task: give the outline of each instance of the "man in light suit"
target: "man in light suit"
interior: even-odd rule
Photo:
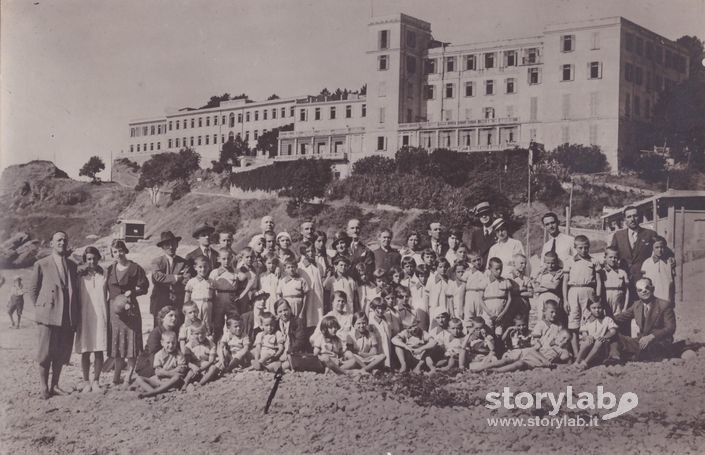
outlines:
[[[631,284],[630,301],[635,301],[637,296],[634,285],[641,276],[641,270],[643,262],[652,255],[652,250],[654,239],[658,234],[654,231],[640,226],[640,217],[636,207],[629,206],[624,209],[625,224],[628,228],[616,231],[612,239],[611,246],[619,251],[619,255],[628,274],[628,277]],[[664,259],[668,260],[672,267],[675,267],[675,261],[671,250],[667,249]]]
[[[28,288],[28,293],[34,305],[35,319],[38,325],[39,345],[37,360],[39,365],[42,398],[47,399],[54,395],[65,395],[69,393],[61,389],[58,385],[63,365],[68,363],[71,355],[75,331],[80,317],[78,278],[76,264],[68,258],[68,235],[62,231],[58,231],[53,234],[51,241],[52,255],[35,262]],[[50,368],[52,375],[51,382],[49,386],[49,376]]]
[[[615,359],[621,352],[622,356],[634,356],[635,360],[646,360],[669,355],[676,327],[675,313],[669,302],[657,298],[653,295],[654,287],[650,279],[644,278],[637,281],[636,289],[639,299],[636,303],[624,311],[614,316],[615,323],[628,323],[635,319],[638,329],[638,333],[635,338],[617,334],[617,339],[610,347],[610,358]]]
[[[186,260],[176,254],[181,237],[177,237],[171,231],[161,232],[161,240],[156,244],[164,251],[164,255],[157,257],[152,264],[152,277],[153,288],[150,299],[150,311],[154,319],[154,327],[158,324],[157,315],[161,308],[170,305],[176,309],[178,318],[182,320],[182,309],[184,301],[185,285],[189,278],[189,268]]]

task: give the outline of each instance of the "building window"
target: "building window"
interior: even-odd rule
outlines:
[[[265,109],[263,109],[263,120],[267,120],[268,118],[268,111]]]
[[[495,67],[495,54],[493,53],[485,53],[484,56],[484,68],[487,69],[491,69]]]
[[[254,130],[254,140],[257,140],[259,138],[259,134],[258,130]]]
[[[599,32],[592,32],[591,37],[591,48],[592,50],[596,50],[600,49],[600,42],[599,38],[600,38]]]
[[[378,48],[381,49],[388,49],[389,47],[389,43],[390,31],[388,30],[380,30],[378,34]]]
[[[534,64],[538,63],[538,57],[539,53],[538,48],[529,48],[528,50],[527,48],[524,64]]]
[[[245,139],[243,140],[248,141],[249,141],[249,137],[250,133],[249,130],[247,131],[245,131]]]
[[[361,109],[361,117],[366,117],[367,110],[366,105],[367,104],[362,104]]]
[[[210,125],[210,116],[207,116],[206,119],[206,127],[209,127]]]
[[[538,97],[531,97],[530,100],[530,121],[537,121],[538,107]]]
[[[237,123],[241,124],[243,120],[243,115],[242,113],[238,113],[237,116]]]
[[[505,51],[504,54],[504,66],[507,67],[512,67],[517,65],[517,52],[513,50],[511,51]]]
[[[321,108],[317,107],[314,111],[314,120],[320,120],[321,118]]]
[[[378,151],[382,151],[386,149],[385,144],[385,137],[383,136],[378,136],[377,139],[377,149]]]
[[[386,55],[380,55],[382,56],[378,56],[378,70],[381,71],[386,71],[388,68],[388,56]]]
[[[225,143],[225,135],[223,134],[221,134],[221,143]],[[238,135],[239,137],[239,134]]]
[[[402,138],[402,146],[409,146],[409,135],[403,135]]]
[[[187,129],[187,119],[183,119],[183,129]]]
[[[214,126],[217,126],[218,124],[218,117],[219,116],[215,115],[213,117],[213,122]]]
[[[154,135],[155,133],[155,127],[156,126],[152,125],[150,131],[150,135]]]
[[[332,106],[330,108],[330,119],[332,120],[336,118],[336,107]]]
[[[386,112],[384,107],[380,107],[379,110],[379,123],[385,123],[385,114]]]
[[[294,117],[295,113],[295,107],[291,106],[293,107],[290,107],[290,117]]]
[[[565,125],[561,127],[561,139],[562,143],[566,144],[570,142],[570,135],[569,126]]]
[[[541,81],[540,72],[540,68],[529,68],[528,71],[528,81],[529,85],[535,85],[540,83]]]
[[[169,131],[172,131],[172,121],[169,121],[168,123],[168,127]]]
[[[206,135],[204,137],[205,141],[205,145],[209,145],[210,136]]]
[[[250,113],[249,111],[245,113],[245,121],[248,122],[250,121]]]
[[[407,73],[411,74],[415,74],[416,70],[416,58],[413,56],[406,56],[406,67]]]
[[[177,138],[175,140],[175,147],[178,148],[180,147],[180,140],[181,139]],[[139,144],[138,147],[139,149]]]
[[[232,112],[229,116],[229,124],[231,128],[234,127],[234,120],[235,118],[233,113]]]
[[[217,144],[217,134],[213,134],[213,144]]]
[[[427,59],[425,62],[425,73],[428,74],[435,74],[437,71],[437,63],[436,59]]]
[[[350,105],[346,105],[345,110],[345,117],[347,118],[351,118],[352,116],[352,106]]]
[[[258,121],[259,119],[259,112],[260,111],[256,110],[254,112],[254,121]]]
[[[506,92],[507,94],[511,94],[516,93],[516,82],[514,78],[509,78],[505,80]]]
[[[571,52],[575,50],[575,35],[562,35],[561,38],[561,51],[564,52]]]
[[[454,72],[455,70],[455,62],[456,58],[454,57],[447,57],[445,58],[446,72]]]
[[[435,99],[435,86],[433,85],[426,85],[424,88],[424,98],[428,100],[433,99]]]
[[[466,97],[470,97],[474,96],[474,82],[466,82],[465,85],[465,95]]]
[[[625,62],[625,69],[624,73],[625,81],[631,82],[633,79],[633,66],[632,64],[627,62],[626,64]]]
[[[200,145],[198,146],[202,145],[202,136],[198,136],[197,139],[197,145]]]
[[[172,139],[168,139],[168,148],[172,148]]]
[[[466,56],[465,57],[465,69],[468,70],[476,70],[477,68],[476,55],[468,55]]]
[[[306,109],[300,109],[300,117],[299,115],[300,121],[306,121]]]
[[[192,135],[190,138],[190,146],[193,147],[194,145],[194,138]]]
[[[629,118],[631,115],[631,98],[629,93],[625,93],[625,105],[624,103],[625,110],[624,108],[625,117]]]
[[[226,117],[224,114],[222,117],[222,122],[221,122],[224,126],[226,122]]]
[[[573,79],[573,65],[571,64],[566,64],[561,66],[561,81],[572,81]]]
[[[494,93],[494,81],[492,80],[489,80],[485,81],[485,94],[488,95],[493,95]]]
[[[141,147],[140,144],[137,144],[137,152],[140,152],[141,151]]]
[[[406,43],[409,48],[415,49],[416,47],[416,33],[412,31],[407,31],[406,34]]]
[[[485,107],[483,110],[484,118],[487,119],[491,119],[495,118],[495,109],[492,107]]]
[[[281,118],[285,118],[286,116],[286,109],[287,108],[283,107],[281,109]],[[293,116],[293,107],[292,110],[292,115],[290,116]]]
[[[272,119],[276,119],[277,117],[277,110],[278,109],[274,108],[271,110],[272,118]]]
[[[202,117],[199,117],[198,120],[198,127],[202,127]]]
[[[452,83],[446,83],[445,86],[445,98],[453,98],[454,96],[454,84]]]
[[[591,62],[588,64],[589,68],[589,79],[601,79],[602,77],[602,64],[599,62]]]

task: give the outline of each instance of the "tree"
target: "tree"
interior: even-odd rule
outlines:
[[[352,169],[352,175],[388,175],[396,172],[396,163],[394,159],[376,155],[371,155],[373,156],[366,157],[359,160],[354,163]]]
[[[703,66],[701,62],[705,56],[705,44],[696,36],[692,36],[684,35],[677,40],[676,43],[688,51],[690,62],[690,78],[701,77],[705,74],[705,66]]]
[[[430,161],[428,153],[425,149],[421,148],[404,146],[395,153],[395,158],[397,165],[397,172],[402,173],[413,173],[427,175],[429,169]]]
[[[207,104],[201,107],[201,109],[219,107],[219,106],[221,102],[230,100],[230,94],[227,92],[220,96],[211,96],[210,99]]]
[[[272,158],[276,156],[278,151],[278,139],[280,131],[293,131],[294,123],[285,125],[279,128],[274,128],[264,133],[258,137],[256,149],[267,152],[268,156]]]
[[[239,158],[242,156],[246,156],[250,154],[250,150],[246,142],[242,139],[240,135],[230,135],[228,139],[223,145],[221,149],[219,159],[217,162],[213,162],[213,170],[219,173],[225,170],[229,170],[231,166],[239,163]]]
[[[276,94],[273,94],[271,95],[267,98],[268,102],[270,100],[277,100],[281,98]]]
[[[146,189],[145,188],[149,190],[152,199],[152,203],[156,205],[161,187],[168,182],[175,182],[179,190],[176,194],[180,195],[188,192],[188,181],[192,174],[200,168],[200,155],[191,148],[187,148],[176,152],[166,152],[154,155],[142,165],[140,176],[136,190]]]
[[[366,83],[360,88],[359,93],[361,95],[366,95],[367,91],[367,85]]]
[[[599,147],[595,145],[591,146],[586,146],[579,144],[570,144],[566,143],[557,147],[549,156],[553,158],[570,172],[581,173],[596,173],[603,172],[608,170],[608,165],[606,157]]]
[[[316,197],[324,197],[326,186],[331,182],[332,176],[331,163],[326,160],[307,159],[298,161],[292,170],[288,186],[281,191],[282,196],[290,197],[294,207],[300,207],[305,203]]]
[[[92,183],[99,183],[100,178],[95,175],[97,174],[105,169],[105,165],[103,161],[100,157],[96,156],[89,157],[89,159],[79,171],[79,176],[84,176],[88,177],[92,179]]]

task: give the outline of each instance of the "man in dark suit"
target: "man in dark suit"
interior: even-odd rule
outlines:
[[[372,276],[375,266],[375,258],[372,251],[360,241],[360,221],[357,219],[349,219],[347,226],[347,234],[350,239],[350,246],[349,246],[351,262],[351,267],[354,267],[358,263],[364,263],[368,276]]]
[[[164,255],[157,257],[152,264],[152,282],[154,286],[150,299],[150,312],[154,318],[154,326],[158,326],[157,315],[160,309],[168,305],[174,307],[180,320],[182,320],[182,309],[184,301],[185,284],[189,278],[189,268],[185,259],[175,254],[182,237],[177,237],[171,231],[161,232],[161,240],[156,244],[164,251]]]
[[[47,399],[53,395],[65,395],[69,393],[58,387],[62,366],[68,363],[71,355],[75,331],[80,318],[79,288],[76,264],[68,258],[68,235],[62,231],[58,231],[53,234],[51,241],[52,255],[35,262],[27,292],[35,307],[35,320],[38,324],[39,344],[37,360],[39,364],[42,398]],[[49,386],[49,374],[50,368],[52,373],[51,386]]]
[[[206,258],[209,265],[209,270],[213,270],[219,267],[217,251],[210,247],[211,240],[210,237],[215,232],[215,228],[206,224],[201,224],[192,232],[193,238],[198,239],[199,246],[187,254],[186,260],[190,268],[193,268],[195,258],[202,256]],[[192,275],[195,276],[195,272],[191,271]]]
[[[611,246],[619,251],[619,255],[628,274],[629,280],[631,284],[630,300],[635,301],[637,297],[634,286],[638,279],[641,278],[641,268],[644,261],[652,255],[653,240],[658,234],[654,231],[640,226],[640,217],[636,207],[629,206],[624,209],[625,224],[628,228],[616,231],[612,239]],[[675,264],[672,251],[667,249],[664,259],[668,260],[669,264],[674,268]]]
[[[383,228],[380,232],[379,237],[379,247],[373,251],[376,269],[382,269],[386,274],[391,268],[395,268],[399,269],[401,265],[401,255],[398,250],[392,248],[391,243],[393,234],[391,230],[387,228]]]
[[[442,224],[439,222],[430,222],[428,230],[428,234],[430,239],[430,243],[429,248],[436,253],[437,259],[439,259],[445,256],[448,250],[448,245],[441,241],[441,237],[443,230]]]
[[[668,355],[672,344],[676,326],[675,312],[669,302],[654,297],[653,293],[654,287],[650,279],[644,278],[637,281],[635,288],[639,298],[636,303],[624,311],[613,317],[618,324],[629,323],[635,319],[639,332],[635,338],[617,334],[617,339],[610,347],[610,357],[614,359],[620,353],[624,356],[633,356],[637,360],[644,360],[656,358]]]
[[[473,210],[474,214],[479,218],[481,225],[480,229],[474,229],[471,234],[470,239],[469,251],[476,252],[482,256],[483,260],[483,271],[487,264],[489,249],[494,244],[495,240],[492,227],[492,223],[494,219],[492,208],[489,202],[484,201],[478,204]]]

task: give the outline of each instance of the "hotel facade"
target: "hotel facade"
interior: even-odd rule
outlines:
[[[433,39],[430,23],[402,14],[371,19],[366,33],[366,94],[331,97],[316,96],[294,97],[258,102],[239,100],[222,102],[215,108],[185,109],[160,117],[129,122],[129,144],[119,156],[142,162],[155,153],[191,147],[202,155],[204,164],[218,158],[223,143],[231,136],[240,135],[254,150],[259,136],[275,128],[287,126],[293,130],[279,132],[277,161],[319,157],[338,161],[342,166],[376,153],[392,157],[401,146],[415,146],[427,149],[447,148],[463,152],[497,151],[515,147],[527,147],[532,140],[543,144],[548,151],[565,142],[601,146],[614,173],[619,170],[622,153],[637,145],[637,128],[650,124],[659,95],[687,78],[689,61],[686,51],[673,42],[623,18],[616,17],[546,26],[541,35],[467,44],[450,44]]]

